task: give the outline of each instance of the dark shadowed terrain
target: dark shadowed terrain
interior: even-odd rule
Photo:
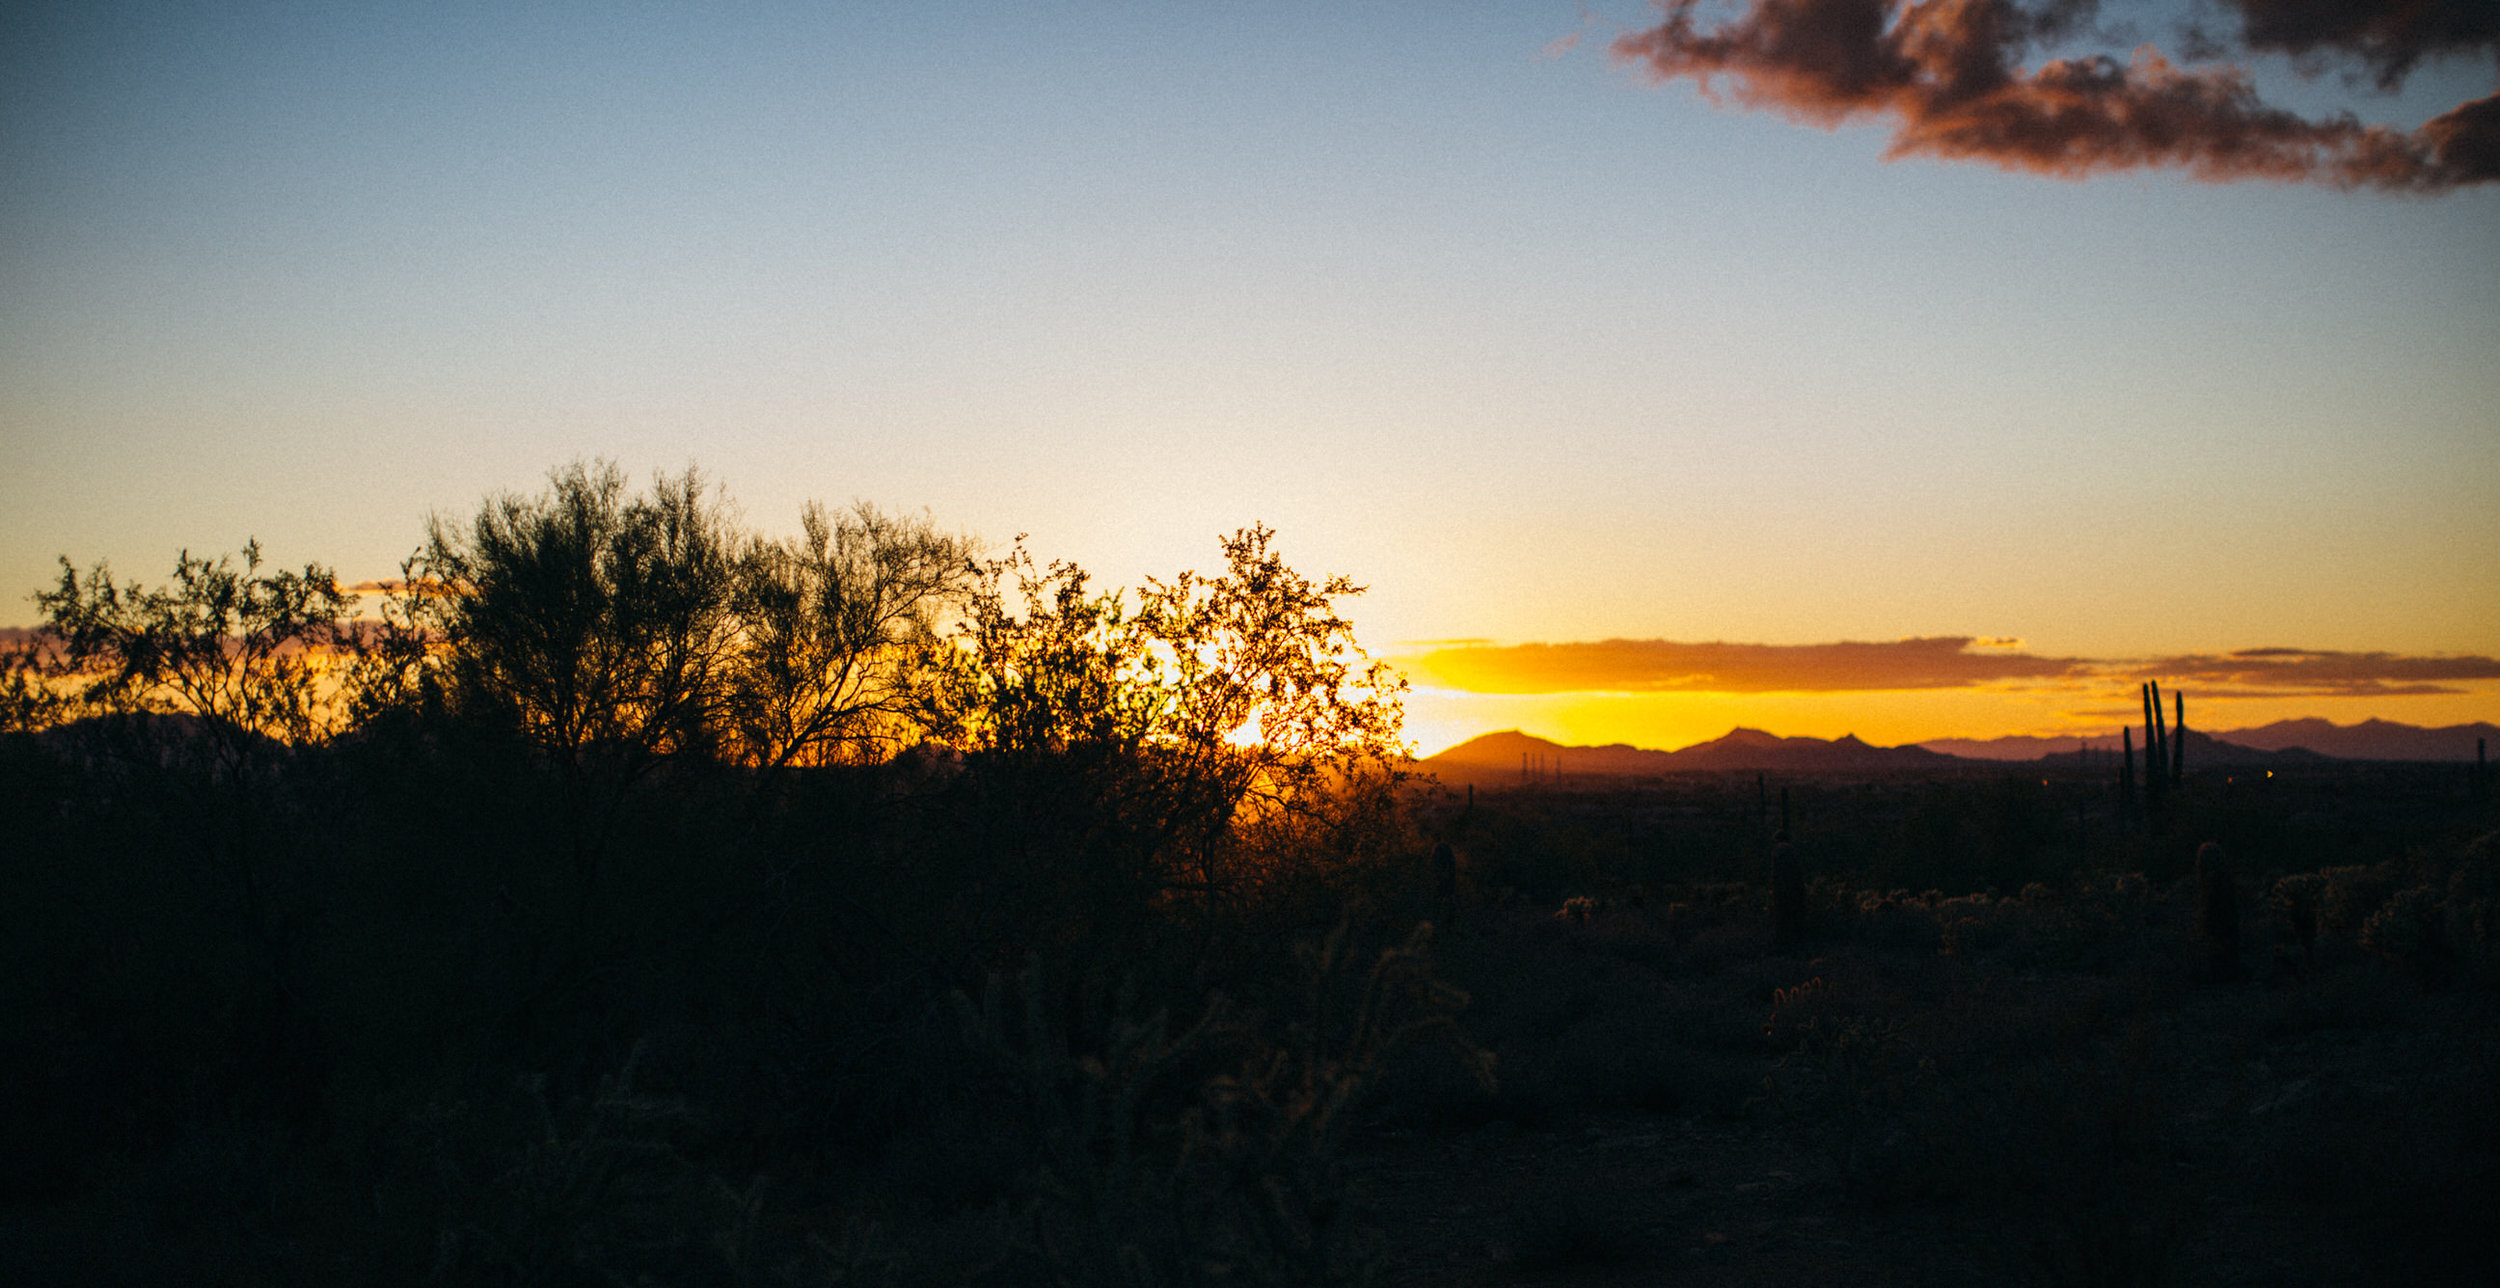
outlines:
[[[811,509],[797,538],[745,533],[686,476],[634,494],[611,471],[580,466],[433,530],[377,617],[358,619],[328,571],[185,557],[162,586],[67,568],[0,678],[0,1279],[39,1284],[403,1284],[2474,1283],[2488,1276],[2487,1215],[2500,1173],[2500,857],[2489,781],[2460,764],[2312,764],[2131,774],[2094,762],[1437,782],[1399,757],[1395,682],[1364,659],[1334,606],[1354,588],[1294,573],[1256,528],[1225,541],[1222,569],[1108,596],[1071,566],[978,559],[923,521]]]

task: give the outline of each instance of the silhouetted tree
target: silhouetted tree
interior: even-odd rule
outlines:
[[[1249,870],[1253,854],[1295,864],[1313,858],[1315,846],[1290,839],[1307,826],[1325,833],[1361,828],[1370,820],[1364,810],[1346,813],[1345,806],[1381,800],[1406,749],[1401,741],[1403,678],[1365,655],[1335,603],[1364,591],[1343,575],[1315,583],[1289,567],[1271,547],[1273,531],[1259,524],[1222,539],[1227,568],[1221,577],[1186,572],[1169,582],[1149,580],[1136,621],[1153,657],[1168,660],[1169,719],[1157,745],[1184,786],[1171,819],[1172,837],[1198,864],[1198,880],[1210,891],[1259,874]],[[1226,854],[1226,839],[1242,837],[1248,845]],[[1318,849],[1346,848],[1321,837]]]
[[[802,514],[802,536],[795,540],[752,542],[741,562],[734,602],[739,640],[727,670],[723,713],[738,759],[770,773],[789,766],[880,760],[921,731],[933,651],[943,646],[943,614],[968,591],[973,571],[971,542],[939,531],[925,518],[887,515],[863,503],[838,516],[811,502]]]
[[[629,495],[620,469],[604,461],[559,468],[540,495],[493,497],[466,524],[435,517],[416,569],[442,592],[423,601],[430,627],[440,636],[438,667],[449,705],[457,716],[517,738],[553,771],[558,789],[559,826],[569,855],[577,922],[591,915],[614,827],[637,784],[670,757],[713,750],[725,671],[734,649],[739,540],[721,501],[707,495],[697,472],[659,476],[645,495]]]
[[[444,645],[443,665],[455,701],[466,714],[499,722],[537,748],[584,794],[619,791],[665,756],[706,745],[719,696],[718,675],[732,650],[737,538],[719,501],[706,496],[698,473],[659,477],[646,496],[627,496],[622,471],[602,461],[558,469],[542,495],[495,497],[467,524],[433,520],[421,565],[446,591],[430,602]]]
[[[302,892],[291,889],[262,835],[264,817],[273,812],[277,760],[293,747],[314,742],[335,729],[340,712],[329,678],[356,601],[323,565],[265,572],[259,544],[247,541],[238,567],[231,556],[211,561],[180,553],[171,583],[154,588],[116,581],[103,562],[82,578],[65,557],[57,586],[36,596],[47,638],[58,642],[58,664],[46,681],[70,686],[82,709],[140,718],[125,741],[171,772],[167,777],[191,818],[193,838],[251,951],[257,996],[248,1002],[260,1086],[290,1113],[308,1113],[317,1102],[322,1074],[298,977]]]
[[[1148,581],[1132,614],[1119,594],[1091,595],[1084,571],[1064,562],[1041,571],[1021,549],[987,567],[955,660],[949,710],[960,742],[974,754],[1008,758],[1071,757],[1112,768],[1102,802],[1126,822],[1167,886],[1218,899],[1258,880],[1251,851],[1280,856],[1302,847],[1277,844],[1315,827],[1348,842],[1369,823],[1349,802],[1385,802],[1399,772],[1402,678],[1364,654],[1334,602],[1363,590],[1341,576],[1316,583],[1288,567],[1271,546],[1273,530],[1254,525],[1223,539],[1226,572]],[[1022,612],[1007,602],[1010,578]]]
[[[60,681],[67,670],[59,639],[43,632],[26,632],[18,637],[0,640],[0,735],[37,732],[59,723],[73,706]]]
[[[320,564],[263,573],[260,546],[249,540],[238,568],[230,555],[211,561],[180,553],[171,583],[151,590],[138,582],[121,583],[101,561],[83,579],[64,556],[57,585],[34,597],[81,705],[107,712],[174,715],[194,722],[227,772],[240,773],[246,760],[269,743],[308,742],[331,730],[337,711],[325,699],[322,677],[357,602]]]

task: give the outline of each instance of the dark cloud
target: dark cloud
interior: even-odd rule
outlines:
[[[2145,167],[2177,167],[2207,180],[2269,179],[2432,192],[2500,178],[2500,96],[2464,105],[2409,133],[2361,123],[2349,115],[2314,120],[2261,102],[2246,69],[2231,65],[2180,67],[2145,45],[2125,63],[2106,55],[2050,58],[2026,68],[2026,57],[2089,30],[2093,0],[1745,0],[1733,17],[1705,26],[1696,16],[1702,0],[1659,0],[1660,24],[1616,39],[1613,52],[1661,81],[1689,77],[1709,97],[1827,127],[1856,119],[1889,119],[1894,132],[1886,157],[1931,156],[2073,178]],[[2480,12],[2425,26],[2387,17],[2402,4],[2331,4],[2324,0],[2226,0],[2242,7],[2254,42],[2312,57],[2347,56],[2398,80],[2424,55],[2492,45]],[[2335,21],[2303,17],[2312,9],[2364,14]]]
[[[2372,72],[2380,87],[2393,90],[2425,58],[2489,50],[2500,45],[2500,5],[2490,0],[2223,0],[2241,19],[2240,41],[2251,50],[2303,56],[2331,53],[2355,58]]]
[[[2500,659],[2473,655],[2411,656],[2384,652],[2349,652],[2266,647],[2215,655],[2183,655],[2149,660],[2128,669],[2136,677],[2224,686],[2224,697],[2404,696],[2463,692],[2459,682],[2500,680]]]
[[[2223,687],[2201,692],[2199,696],[2219,700],[2254,699],[2298,699],[2332,697],[2395,697],[2457,695],[2468,691],[2452,685],[2416,684],[2392,684],[2364,681],[2345,685],[2272,689]]]
[[[1442,648],[1415,659],[1408,664],[1427,682],[1473,692],[1523,694],[1593,691],[1659,692],[1692,691],[1738,692],[1883,690],[1961,688],[1999,681],[2053,679],[2078,673],[2083,663],[2075,659],[2041,658],[2018,652],[1973,652],[1973,637],[1949,636],[1893,641],[1789,645],[1620,639],[1592,642]]]

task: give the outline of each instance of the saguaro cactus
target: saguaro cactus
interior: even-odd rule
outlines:
[[[2169,773],[2172,786],[2183,785],[2184,753],[2186,726],[2184,720],[2184,692],[2174,691],[2172,696],[2174,704],[2174,717],[2169,738],[2170,746],[2170,758]]]
[[[2141,688],[2147,734],[2145,752],[2145,800],[2148,810],[2157,812],[2166,800],[2168,750],[2165,730],[2163,726],[2158,682],[2148,681]]]

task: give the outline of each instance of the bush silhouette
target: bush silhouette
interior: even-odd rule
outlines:
[[[919,516],[808,505],[791,535],[757,533],[692,469],[634,488],[614,466],[587,461],[431,527],[379,602],[356,600],[326,568],[180,555],[161,587],[72,568],[37,598],[47,626],[0,652],[0,868],[11,918],[1,939],[0,1184],[15,1279],[51,1283],[120,1256],[124,1280],[182,1282],[1351,1282],[1389,1265],[1368,1213],[1412,1162],[1518,1148],[1518,1159],[1639,1158],[1704,1139],[1828,1153],[1834,1202],[1933,1206],[2034,1238],[2053,1274],[2126,1276],[2187,1254],[2185,1187],[2246,1181],[2242,1160],[2336,1174],[2260,1137],[2312,1093],[2241,1052],[2320,1027],[2377,1025],[2428,1046],[2478,1030],[2473,988],[2418,989],[2339,937],[2445,983],[2486,981],[2497,896],[2489,843],[2342,841],[2339,829],[2272,824],[2185,782],[2157,835],[2117,828],[2105,781],[1784,783],[1814,827],[1813,882],[1766,871],[1753,778],[1455,795],[1407,779],[1398,678],[1363,653],[1343,608],[1358,586],[1293,570],[1264,526],[1219,538],[1216,567],[1115,591],[1015,547],[995,555]],[[2205,933],[2189,842],[2209,835],[2272,887],[2296,937],[2303,907],[2331,939],[2295,988],[2196,1000],[2172,963]],[[1555,1213],[1616,1213],[1563,1192],[1507,1234],[1512,1271],[1648,1260],[1656,1240],[1587,1236]],[[2445,1107],[2390,1121],[2389,1193],[2476,1193],[2478,1146],[2432,1149]],[[1769,950],[1811,912],[1814,960]],[[2484,1067],[2439,1047],[2423,1078]],[[2429,1105],[2478,1105],[2461,1073]],[[2171,1078],[2228,1057],[2231,1079]]]

